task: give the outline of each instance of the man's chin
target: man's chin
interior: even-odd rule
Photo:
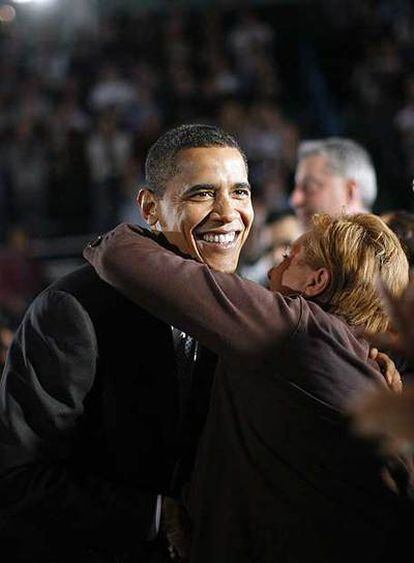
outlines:
[[[221,256],[203,254],[201,257],[202,262],[209,266],[213,270],[225,273],[234,273],[237,267],[238,262],[238,258]]]
[[[237,267],[240,253],[240,249],[239,247],[228,249],[215,245],[207,245],[207,244],[197,242],[197,253],[200,260],[214,270],[226,273],[233,273]]]
[[[298,211],[297,210],[296,215],[300,223],[303,230],[306,231],[311,227],[313,214],[312,212],[311,214],[307,213]]]

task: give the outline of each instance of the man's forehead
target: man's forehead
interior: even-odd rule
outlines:
[[[171,167],[169,177],[166,181],[163,196],[181,197],[185,194],[190,193],[192,189],[204,187],[213,188],[223,188],[230,189],[237,185],[250,188],[246,166],[241,152],[232,147],[216,147],[200,148],[196,147],[182,150]]]
[[[334,167],[330,161],[328,156],[324,154],[312,154],[302,158],[298,163],[295,175],[295,179],[315,176],[320,175],[335,176],[342,177]]]
[[[207,161],[212,161],[223,162],[223,164],[229,160],[236,160],[240,161],[245,165],[243,156],[237,148],[226,146],[215,146],[211,147],[190,147],[182,149],[176,154],[175,159],[176,166],[181,168],[183,167],[200,165],[198,166],[204,166]]]

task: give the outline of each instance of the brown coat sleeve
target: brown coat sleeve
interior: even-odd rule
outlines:
[[[300,323],[302,300],[285,298],[249,281],[243,280],[236,275],[212,271],[208,266],[177,255],[162,247],[150,238],[140,235],[136,229],[127,225],[121,225],[108,234],[95,246],[88,246],[83,254],[102,278],[155,316],[193,335],[203,344],[224,358],[234,357],[240,359],[259,356],[274,347],[276,341],[292,333]]]

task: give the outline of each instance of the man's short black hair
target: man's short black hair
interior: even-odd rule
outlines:
[[[228,147],[237,149],[243,158],[247,169],[247,158],[234,137],[218,127],[204,124],[185,124],[171,129],[161,136],[151,147],[147,155],[145,166],[145,176],[147,187],[158,195],[162,195],[165,189],[167,181],[177,172],[176,165],[176,157],[179,152],[185,149],[195,148]]]

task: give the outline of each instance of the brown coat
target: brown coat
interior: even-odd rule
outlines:
[[[292,562],[337,562],[355,560],[355,552],[366,562],[376,562],[389,557],[393,539],[404,520],[404,500],[386,487],[383,478],[385,463],[366,443],[358,440],[348,429],[345,411],[347,402],[368,388],[385,385],[382,375],[368,359],[369,346],[344,321],[326,312],[318,305],[299,297],[285,297],[236,276],[214,272],[204,265],[175,255],[146,237],[139,236],[126,226],[121,226],[86,254],[104,278],[153,314],[191,334],[220,356],[207,422],[199,451],[192,484],[191,507],[194,528],[192,561],[197,563]],[[403,482],[410,476],[400,460],[392,460]]]

